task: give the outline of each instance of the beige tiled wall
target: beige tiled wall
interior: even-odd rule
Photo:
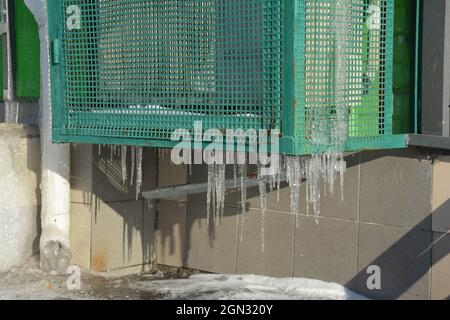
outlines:
[[[295,218],[290,211],[290,189],[283,184],[278,202],[276,190],[268,194],[268,210],[265,227],[264,252],[261,247],[261,214],[258,188],[248,188],[246,223],[243,228],[238,191],[228,191],[224,218],[217,225],[206,222],[206,195],[202,194],[160,201],[152,210],[141,200],[135,201],[133,189],[123,189],[117,182],[117,159],[110,161],[108,151],[98,157],[96,148],[78,147],[72,154],[72,225],[75,230],[72,234],[72,246],[78,262],[95,270],[115,269],[153,261],[151,257],[156,256],[156,263],[179,267],[183,266],[209,272],[226,273],[249,273],[283,277],[292,276],[314,278],[340,283],[373,298],[420,299],[429,298],[442,299],[450,296],[450,241],[448,237],[450,222],[450,157],[441,157],[434,163],[426,152],[413,149],[356,153],[347,156],[348,169],[345,178],[344,191],[345,201],[341,201],[339,183],[334,195],[323,193],[319,223],[307,213],[303,187],[301,192],[300,225],[296,228]],[[193,166],[191,175],[186,167],[169,165],[169,153],[157,161],[156,154],[146,149],[147,155],[144,168],[146,175],[144,190],[152,188],[158,180],[161,187],[187,183],[206,182],[206,166]],[[382,271],[382,290],[369,290],[366,284],[368,277],[367,266],[378,265]],[[90,156],[94,160],[91,166],[87,160]],[[226,174],[232,178],[232,168]]]
[[[239,191],[227,191],[227,208],[225,218],[220,225],[206,227],[206,194],[190,196],[178,205],[167,205],[162,202],[158,218],[158,233],[164,234],[165,252],[172,245],[172,255],[158,254],[158,263],[184,266],[209,272],[230,273],[250,273],[284,277],[296,276],[314,278],[341,283],[370,297],[410,299],[428,298],[431,290],[431,257],[432,164],[427,155],[415,150],[394,150],[357,153],[347,156],[348,169],[345,176],[344,191],[345,200],[341,201],[340,187],[337,183],[335,194],[323,194],[321,205],[321,216],[317,224],[315,219],[307,214],[304,186],[301,191],[300,226],[296,228],[295,218],[290,211],[290,189],[283,184],[278,203],[276,191],[269,193],[265,232],[265,251],[261,250],[261,215],[258,188],[249,188],[247,203],[248,213],[241,243],[241,218],[239,214]],[[382,268],[382,289],[378,291],[368,291],[366,284],[368,276],[366,269],[374,263]],[[206,182],[206,166],[195,166],[191,176],[186,169],[178,169],[178,179],[194,182]],[[232,178],[231,166],[226,174]],[[160,175],[172,176],[164,173],[160,168]]]
[[[433,178],[433,196],[432,200],[433,212],[432,218],[433,238],[432,265],[433,263],[431,289],[431,297],[434,299],[450,299],[450,209],[450,156],[439,156],[434,163]]]
[[[154,244],[155,208],[148,205],[147,201],[140,199],[136,200],[135,187],[129,184],[123,185],[121,175],[121,166],[119,157],[115,156],[111,159],[110,151],[103,147],[100,154],[97,146],[85,145],[80,145],[72,148],[71,153],[71,244],[74,263],[97,272],[124,270],[138,270],[151,265],[155,261]],[[156,177],[156,157],[153,150],[147,149],[144,154],[145,161],[143,166],[144,176],[143,190],[154,189]],[[128,170],[130,173],[130,159],[128,159]]]

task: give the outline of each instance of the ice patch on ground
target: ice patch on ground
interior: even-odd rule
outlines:
[[[274,278],[262,276],[250,275],[211,275],[201,274],[199,275],[194,275],[187,279],[166,280],[156,281],[143,281],[130,284],[130,288],[142,291],[155,291],[165,295],[166,299],[221,300],[364,300],[365,298],[338,284],[302,278]]]
[[[85,270],[81,274],[81,290],[70,291],[66,286],[67,276],[45,274],[39,268],[39,257],[34,257],[26,266],[14,269],[7,273],[0,273],[0,300],[136,300],[180,299],[185,300],[338,300],[359,300],[365,298],[338,284],[302,278],[274,278],[252,275],[234,275],[192,274],[192,270],[172,269],[155,270],[151,273],[130,276],[116,277],[91,273]]]

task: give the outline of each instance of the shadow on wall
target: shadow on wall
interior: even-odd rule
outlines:
[[[77,225],[81,229],[85,228],[84,223],[89,223],[90,232],[76,230],[85,237],[91,237],[86,243],[90,248],[79,248],[81,251],[89,250],[89,261],[91,269],[98,272],[117,270],[132,267],[142,266],[143,269],[154,261],[154,234],[153,229],[156,209],[140,197],[136,201],[135,188],[135,182],[131,185],[129,180],[123,184],[120,151],[111,154],[109,148],[87,145],[80,145],[72,149],[72,188],[77,190],[79,196],[72,197],[72,203],[80,202],[87,206],[90,218],[86,221],[83,217]],[[154,182],[156,166],[154,162],[155,156],[151,150],[146,150],[144,155],[147,160],[143,165],[143,171],[145,179],[144,188],[154,188]],[[129,179],[131,173],[131,158],[130,151],[128,148],[127,157],[127,174]],[[80,242],[86,241],[81,238]],[[82,251],[81,255],[86,255]]]
[[[18,115],[17,122],[21,124],[25,124],[33,126],[38,126],[39,118],[39,109],[40,111],[39,103],[34,102],[18,101],[18,109],[19,113]],[[5,103],[0,101],[0,123],[5,122]]]
[[[374,260],[366,264],[362,269],[347,285],[351,285],[356,282],[358,292],[365,294],[369,297],[383,299],[398,299],[411,288],[420,280],[427,276],[432,267],[448,256],[450,252],[448,234],[440,234],[433,237],[430,231],[432,227],[432,219],[437,219],[449,216],[450,200],[448,201],[407,232],[401,238],[388,248]],[[366,269],[370,266],[379,266],[381,269],[381,281],[382,291],[373,290],[369,290],[366,284],[369,276]],[[433,285],[443,285],[434,282]],[[423,237],[427,237],[426,241],[423,241]],[[402,262],[397,264],[394,262]]]
[[[444,286],[448,285],[442,274],[438,275],[439,279],[432,279],[431,270],[435,266],[450,254],[450,242],[447,234],[433,233],[433,220],[445,221],[449,219],[450,198],[438,208],[430,212],[420,221],[410,228],[405,230],[404,234],[384,251],[371,261],[359,266],[358,273],[346,284],[350,287],[355,285],[358,292],[375,299],[399,299],[406,293],[410,293],[420,287],[422,282],[430,286],[426,289],[433,299],[434,286]],[[381,290],[369,290],[367,283],[370,276],[367,269],[371,266],[378,266],[381,270]],[[407,149],[402,150],[391,150],[386,152],[386,156],[404,157],[412,159],[417,159],[413,152],[409,153]],[[422,157],[431,159],[443,151],[421,149],[415,149]],[[431,207],[431,197],[433,192],[432,187],[432,177],[430,177],[430,209]],[[396,215],[396,207],[391,207],[391,214]],[[366,157],[368,162],[373,161],[377,158]],[[384,242],[382,238],[374,239],[373,241]],[[411,176],[417,173],[410,172]],[[402,207],[402,202],[397,204]],[[404,186],[405,190],[410,186]],[[444,290],[448,292],[448,288]]]
[[[0,123],[6,122],[5,121],[5,105],[2,101],[0,104]]]

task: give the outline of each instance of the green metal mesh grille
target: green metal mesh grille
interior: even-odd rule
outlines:
[[[294,153],[311,153],[333,151],[343,151],[376,147],[389,147],[394,139],[392,135],[392,48],[393,26],[393,1],[385,0],[296,0],[296,15],[294,25],[301,27],[295,35],[295,58],[302,71],[295,70],[295,100],[298,106],[293,115],[295,119],[294,130]]]
[[[170,137],[175,128],[193,130],[195,121],[202,121],[204,129],[282,129],[282,153],[297,154],[405,146],[405,137],[392,135],[392,93],[394,14],[394,0],[218,0],[202,1],[160,0],[148,1],[126,0],[49,0],[50,39],[60,45],[53,49],[59,54],[59,60],[52,68],[54,114],[53,122],[55,142],[78,142],[160,146],[171,146]],[[66,8],[72,4],[81,8],[81,30],[69,30],[66,25]]]
[[[61,134],[74,141],[80,136],[89,137],[94,143],[97,137],[108,137],[113,143],[115,138],[124,138],[126,143],[134,144],[134,139],[167,140],[175,129],[193,129],[194,121],[201,120],[204,128],[227,129],[256,129],[279,127],[279,120],[282,90],[281,75],[282,28],[281,1],[244,0],[194,1],[76,0],[63,0],[59,10],[60,23],[65,22],[65,10],[70,5],[78,5],[81,10],[82,24],[80,30],[69,30],[62,24],[61,44],[62,94]]]

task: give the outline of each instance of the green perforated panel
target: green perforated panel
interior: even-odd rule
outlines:
[[[405,146],[405,136],[392,136],[392,78],[393,0],[232,0],[189,1],[173,0],[146,1],[128,0],[49,0],[49,32],[52,43],[53,137],[56,142],[116,143],[149,146],[171,147],[170,136],[175,129],[193,129],[195,121],[202,121],[204,129],[282,129],[282,152],[292,154]],[[80,29],[69,28],[67,8],[77,5],[81,14]]]
[[[98,137],[106,137],[113,143],[116,138],[124,139],[125,143],[134,144],[136,139],[146,140],[153,145],[160,143],[152,140],[168,140],[174,129],[192,129],[195,121],[202,120],[203,128],[232,129],[258,129],[279,127],[282,88],[281,79],[282,23],[281,2],[268,0],[222,1],[141,1],[63,0],[60,5],[54,2],[54,10],[59,14],[60,42],[60,78],[61,84],[60,101],[61,122],[55,125],[60,140],[75,141],[82,137],[96,143]],[[79,6],[81,14],[81,30],[70,30],[62,24],[66,8],[71,5]]]
[[[298,0],[293,7],[292,50],[292,59],[294,63],[292,70],[293,84],[288,84],[292,96],[287,98],[293,107],[286,107],[283,122],[284,133],[283,148],[285,152],[293,154],[303,154],[366,149],[401,147],[405,146],[405,137],[392,135],[392,70],[394,11],[394,1],[386,0],[328,0],[304,1]]]

